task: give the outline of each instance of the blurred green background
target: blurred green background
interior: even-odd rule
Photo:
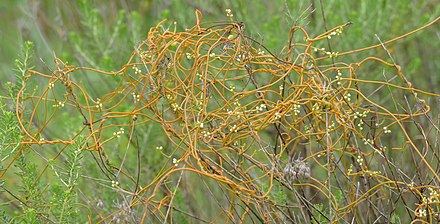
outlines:
[[[376,33],[383,42],[418,28],[440,16],[440,4],[435,0],[418,1],[410,0],[371,0],[367,1],[323,0],[323,5],[317,0],[234,1],[220,0],[216,1],[198,0],[163,0],[159,1],[149,0],[140,1],[130,0],[109,1],[103,0],[55,1],[41,0],[2,0],[0,4],[0,96],[8,95],[6,82],[16,80],[15,61],[21,50],[24,41],[33,41],[35,48],[32,64],[36,70],[48,74],[55,66],[53,58],[58,57],[71,65],[91,67],[109,71],[117,70],[126,63],[136,46],[145,39],[150,27],[165,19],[164,27],[171,26],[175,20],[179,31],[192,27],[195,23],[195,10],[199,9],[203,14],[203,21],[228,21],[225,9],[231,8],[235,20],[245,22],[245,34],[261,42],[277,56],[288,41],[290,28],[296,24],[304,27],[312,38],[331,28],[349,22],[354,23],[347,28],[341,36],[329,40],[333,52],[343,52],[378,44]],[[397,64],[401,65],[406,76],[416,88],[440,94],[440,40],[440,25],[436,24],[424,30],[387,46]],[[81,180],[80,195],[87,195],[91,202],[87,207],[100,207],[100,202],[108,206],[114,202],[112,190],[103,188],[102,195],[93,195],[94,190],[83,186],[97,186],[89,183],[94,181]],[[154,124],[150,124],[142,130],[146,137],[140,140],[141,145],[147,145],[151,148],[161,145],[167,148],[167,140],[160,127]],[[164,162],[161,153],[153,150],[140,156],[145,159],[145,181],[155,176],[150,171],[159,169]],[[357,62],[366,57],[373,55],[390,61],[384,49],[379,48],[345,57],[344,63]],[[383,80],[383,68],[365,67],[359,78],[371,80]],[[63,130],[52,129],[53,133],[61,131],[67,132],[83,126],[75,117],[65,113]],[[89,156],[89,163],[84,163],[83,168],[90,177],[99,176],[99,170]],[[436,112],[439,108],[438,98],[423,96]],[[191,195],[187,197],[196,199],[199,207],[209,206],[209,202],[200,199],[204,195]],[[53,158],[59,149],[55,147],[45,146],[48,158]],[[185,202],[182,195],[176,195],[176,204],[181,203],[181,209],[191,205]],[[42,186],[55,178],[47,171],[44,175],[52,176],[42,180]],[[11,199],[11,195],[3,194],[2,198],[4,202]],[[15,211],[17,207],[7,205],[8,212]],[[4,185],[13,190],[14,185],[11,181]],[[326,41],[321,41],[322,47],[328,48]],[[51,191],[57,193],[57,186],[52,186]],[[42,157],[31,152],[36,159]],[[298,35],[296,41],[301,41],[302,36]],[[135,155],[129,155],[130,159],[134,159]],[[95,92],[104,91],[96,88]],[[118,147],[115,145],[115,155]],[[41,175],[37,173],[29,175]]]
[[[231,8],[235,19],[246,24],[246,34],[260,40],[275,53],[287,44],[289,29],[295,24],[304,26],[312,37],[324,31],[323,18],[320,1],[314,0],[307,1],[291,0],[261,1],[241,1],[169,0],[159,1],[147,0],[143,1],[125,0],[115,1],[93,0],[66,1],[6,0],[0,2],[0,16],[1,22],[0,35],[1,51],[0,55],[1,81],[13,80],[12,70],[17,53],[23,41],[29,40],[35,43],[37,60],[34,65],[44,68],[42,61],[51,66],[54,55],[74,65],[95,66],[110,70],[115,69],[124,64],[137,43],[143,40],[151,26],[164,19],[168,19],[168,24],[176,20],[179,29],[190,28],[195,22],[194,10],[199,8],[203,14],[203,21],[227,21],[225,8]],[[333,51],[342,52],[379,43],[375,34],[385,41],[419,27],[434,19],[440,15],[440,4],[434,0],[421,1],[405,0],[390,1],[386,0],[356,1],[334,0],[324,0],[323,7],[325,13],[327,29],[350,21],[354,23],[344,32],[342,39],[331,40]],[[440,67],[439,54],[439,25],[430,28],[388,46],[398,63],[403,66],[406,75],[421,89],[439,91],[440,77],[438,73]],[[349,57],[363,58],[363,54]]]

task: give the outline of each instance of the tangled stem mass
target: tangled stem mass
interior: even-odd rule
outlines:
[[[201,23],[201,14],[197,11],[197,25],[184,31],[164,27],[162,22],[150,30],[147,37],[135,50],[128,61],[118,72],[106,72],[96,69],[67,65],[59,59],[55,60],[57,67],[50,75],[30,70],[17,97],[17,113],[23,132],[27,135],[21,145],[74,144],[79,135],[85,136],[83,148],[95,156],[104,174],[111,180],[118,179],[120,174],[131,181],[115,184],[125,194],[133,196],[129,208],[139,208],[144,218],[153,215],[161,221],[171,217],[173,210],[179,208],[172,204],[183,173],[212,181],[209,189],[223,189],[224,199],[216,199],[220,209],[216,217],[204,217],[207,221],[226,220],[233,223],[249,219],[271,222],[283,220],[317,220],[320,215],[331,221],[358,219],[368,210],[377,217],[391,206],[389,200],[405,204],[404,195],[412,192],[421,197],[429,184],[413,186],[411,178],[396,172],[401,165],[390,158],[391,153],[410,155],[418,159],[417,167],[425,172],[426,178],[436,183],[440,181],[438,173],[421,148],[424,143],[416,142],[407,131],[406,123],[420,117],[427,117],[431,107],[419,96],[439,96],[415,88],[405,77],[397,64],[378,57],[371,56],[357,62],[347,63],[349,55],[375,48],[387,50],[386,46],[390,41],[367,48],[340,53],[328,52],[320,46],[332,36],[339,35],[349,24],[340,25],[312,39],[302,27],[296,26],[290,30],[289,45],[276,55],[256,40],[246,35],[242,22]],[[127,150],[152,150],[135,144],[136,131],[150,123],[160,124],[170,143],[168,151],[158,148],[168,162],[154,174],[154,178],[140,181],[132,171],[123,169],[123,161],[116,165],[107,154],[117,139],[126,135]],[[47,129],[62,125],[60,117],[67,110],[70,116],[82,118],[82,128],[73,133],[56,133],[61,137],[42,138]],[[370,65],[381,66],[395,76],[384,81],[370,80],[361,68]],[[440,203],[406,203],[413,217],[424,218],[421,209],[433,209]],[[272,196],[276,185],[288,192],[288,200],[281,202]],[[404,94],[415,109],[404,111],[395,106]],[[97,90],[107,80],[118,84],[106,93]],[[47,83],[43,90],[30,89],[37,83]],[[327,212],[316,207],[319,202],[327,206]],[[95,81],[85,82],[82,76],[86,76]],[[437,20],[423,27],[431,27]],[[309,211],[299,213],[294,210]],[[389,136],[395,136],[391,142]]]

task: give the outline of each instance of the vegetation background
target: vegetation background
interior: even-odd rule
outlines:
[[[191,27],[196,23],[194,12],[198,8],[203,14],[203,21],[227,21],[225,9],[231,9],[234,15],[233,19],[244,22],[246,34],[260,41],[276,55],[288,42],[289,30],[294,25],[303,26],[311,36],[317,36],[327,29],[349,22],[353,23],[344,32],[342,40],[332,42],[332,48],[342,52],[379,44],[376,34],[383,42],[420,27],[440,16],[440,4],[435,0],[418,1],[410,0],[377,0],[361,1],[329,0],[319,1],[315,0],[237,1],[147,0],[143,1],[125,0],[106,1],[102,0],[56,1],[34,0],[0,1],[0,80],[2,141],[0,168],[4,168],[17,149],[21,136],[15,118],[11,113],[14,109],[13,101],[17,90],[14,86],[20,82],[20,73],[17,69],[17,59],[22,62],[27,56],[23,54],[30,45],[22,44],[28,41],[33,42],[32,57],[24,67],[32,66],[35,70],[49,73],[56,68],[53,60],[56,56],[71,65],[97,68],[107,71],[115,71],[125,64],[133,51],[145,38],[150,28],[165,18],[170,26],[176,20],[179,31]],[[67,223],[87,221],[87,216],[82,216],[80,212],[120,206],[120,202],[115,198],[111,183],[101,189],[86,189],[91,178],[74,178],[62,172],[71,169],[76,169],[79,176],[99,177],[99,171],[91,158],[76,158],[77,154],[66,155],[63,161],[68,163],[57,162],[52,164],[44,159],[56,154],[56,146],[30,151],[0,181],[0,211],[4,222],[19,222],[38,223],[46,218],[51,221]],[[406,77],[419,89],[440,94],[440,31],[437,23],[424,31],[395,42],[387,46],[397,63],[403,67]],[[210,202],[204,201],[203,194],[179,195],[176,200],[184,211],[190,210],[198,217],[209,216],[210,210],[196,211],[201,208],[209,208]],[[160,146],[167,146],[167,138],[158,126],[150,125],[144,129],[145,138],[140,141],[153,149]],[[66,132],[82,125],[78,118],[65,114],[63,126],[50,128],[48,135]],[[163,160],[160,151],[142,154],[146,170],[157,170]],[[352,55],[346,62],[356,62],[368,55],[387,58],[386,52],[378,50]],[[383,80],[382,69],[370,67],[362,73],[368,75],[368,80]],[[431,115],[438,123],[439,98],[426,97],[433,110]],[[48,207],[49,203],[60,202],[67,207],[51,208],[52,217],[43,217],[40,212]],[[392,221],[405,223],[411,218],[399,209],[402,220],[396,218]],[[198,221],[182,215],[182,222],[194,223]],[[195,200],[193,205],[186,205],[188,198]],[[99,220],[107,214],[93,218],[92,222]],[[133,222],[120,217],[119,221]],[[53,171],[44,170],[48,165]],[[19,202],[27,201],[27,206]],[[101,80],[88,80],[93,83]],[[35,184],[37,178],[42,181]],[[40,152],[47,149],[47,154]],[[98,87],[95,92],[101,91]]]
[[[42,58],[48,64],[55,55],[68,61],[75,59],[75,64],[86,65],[100,64],[103,68],[118,68],[127,61],[127,55],[133,50],[135,45],[142,41],[151,26],[164,19],[178,22],[178,28],[182,29],[192,27],[195,22],[194,9],[200,9],[207,21],[226,21],[225,8],[231,8],[234,12],[234,19],[245,22],[248,35],[261,39],[268,48],[277,50],[286,44],[290,28],[299,17],[297,24],[305,27],[312,36],[322,33],[324,26],[319,1],[288,1],[280,0],[268,2],[260,1],[221,1],[180,1],[176,0],[162,1],[83,1],[69,2],[31,1],[21,0],[17,1],[2,1],[0,6],[2,23],[1,33],[2,51],[0,57],[2,80],[13,80],[11,73],[17,53],[25,40],[30,40],[35,43],[36,59]],[[358,1],[328,0],[323,5],[328,28],[349,22],[353,22],[343,41],[335,43],[340,52],[377,44],[376,34],[383,40],[387,40],[410,31],[423,25],[437,17],[440,12],[440,6],[433,0],[419,2],[408,0],[390,1],[384,0]],[[417,77],[421,89],[436,89],[440,81],[436,74],[440,63],[437,59],[424,64],[428,59],[438,57],[438,28],[434,27],[391,46],[397,61],[402,65],[412,80]],[[115,28],[119,29],[116,35],[112,33]],[[36,66],[43,65],[39,59]],[[122,17],[122,25],[117,23]]]

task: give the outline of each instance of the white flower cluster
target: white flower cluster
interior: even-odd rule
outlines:
[[[283,115],[279,112],[276,112],[274,116],[276,116],[274,118],[275,120],[279,120],[282,116]]]
[[[338,69],[336,77],[337,83],[337,85],[341,85],[342,78],[342,74]]]
[[[384,128],[383,126],[384,133],[391,133],[391,130],[387,129],[389,128],[385,126]]]
[[[357,112],[355,113],[353,117],[354,117],[354,119],[360,118],[364,117],[365,118],[369,112],[370,111],[365,111],[361,113]]]
[[[327,37],[329,40],[330,38],[331,40],[332,36],[340,35],[342,33],[343,29],[342,27],[337,29],[336,30],[331,32]]]
[[[119,131],[115,132],[113,132],[113,136],[116,136],[117,138],[121,137],[122,134],[124,134],[124,129],[122,128],[120,128]]]
[[[361,167],[363,164],[363,158],[361,156],[357,156],[357,160],[356,160],[359,164]]]
[[[300,104],[294,104],[293,107],[293,112],[295,116],[299,115],[300,114],[300,110],[298,110],[302,107],[301,106]]]
[[[373,140],[372,139],[368,139],[364,138],[362,139],[365,145],[369,144],[373,144]]]
[[[119,182],[117,181],[113,181],[112,179],[111,184],[111,186],[115,188],[119,187]]]
[[[59,102],[54,105],[53,106],[53,107],[60,108],[64,107],[66,105],[62,102]]]
[[[174,165],[175,166],[177,167],[178,165],[178,160],[175,158],[174,157],[172,161]]]
[[[184,110],[176,103],[172,103],[171,106],[174,112],[178,111],[179,110]]]
[[[135,103],[140,101],[140,95],[135,93],[136,92],[132,92],[132,95]]]
[[[194,58],[194,55],[190,53],[186,53],[186,57],[189,61],[190,60]]]
[[[262,110],[266,109],[266,105],[264,104],[260,104],[260,105],[256,107],[256,111],[264,111]]]
[[[340,52],[326,52],[326,56],[327,55],[331,58],[337,57],[339,53]]]
[[[229,131],[232,132],[237,132],[238,131],[237,126],[235,123],[230,129]]]
[[[137,75],[143,74],[141,73],[143,72],[134,65],[133,68],[135,72],[136,76]]]
[[[100,110],[102,109],[103,104],[101,103],[101,99],[99,98],[97,98],[96,105],[95,107]]]
[[[233,15],[231,9],[226,9],[225,12],[226,10],[227,17],[228,17],[232,19]]]
[[[344,99],[348,101],[349,103],[351,100],[351,94],[350,93],[346,93],[348,94],[344,95]],[[339,82],[338,81],[338,83],[339,83]]]

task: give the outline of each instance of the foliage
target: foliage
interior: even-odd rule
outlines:
[[[174,18],[178,22],[157,20],[145,37],[144,24],[142,10],[152,8],[150,0],[131,12],[110,4],[106,10],[93,6],[89,1],[83,0],[71,5],[79,22],[76,28],[68,28],[60,58],[42,68],[32,68],[33,42],[25,42],[17,63],[18,72],[15,79],[4,85],[5,92],[1,106],[0,195],[11,203],[2,204],[6,211],[0,215],[5,223],[18,222],[41,223],[51,222],[72,223],[92,221],[135,223],[254,222],[304,222],[321,223],[358,221],[363,223],[378,222],[404,223],[413,220],[432,223],[439,218],[439,154],[437,145],[438,125],[434,100],[438,94],[413,87],[429,86],[436,82],[435,77],[426,83],[413,78],[430,53],[411,52],[412,56],[404,59],[410,66],[401,68],[397,62],[401,43],[431,31],[439,19],[428,15],[414,22],[421,28],[414,31],[406,30],[397,39],[382,32],[373,39],[366,39],[364,34],[372,23],[361,23],[367,19],[383,29],[396,29],[406,16],[393,13],[394,21],[387,23],[365,12],[369,6],[363,3],[342,3],[338,0],[328,1],[322,10],[315,0],[310,5],[283,0],[282,12],[263,2],[248,8],[241,0],[219,5],[222,11],[206,7],[205,17],[212,18],[224,12],[224,8],[231,7],[218,23],[206,21],[198,10],[195,21],[186,19],[188,14],[182,1],[165,1],[164,5],[157,4],[157,15]],[[347,22],[346,14],[328,8],[360,7],[353,12],[354,24]],[[376,1],[375,7],[395,10],[387,1]],[[398,1],[395,5],[403,14],[411,12],[406,5]],[[261,18],[260,10],[267,10],[277,15],[270,19]],[[352,47],[359,40],[363,43],[362,48]],[[429,1],[419,7],[429,8]],[[296,3],[298,12],[290,11]],[[104,13],[110,8],[114,15]],[[307,26],[311,20],[315,26]],[[208,4],[202,1],[194,4]]]

